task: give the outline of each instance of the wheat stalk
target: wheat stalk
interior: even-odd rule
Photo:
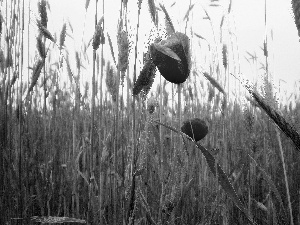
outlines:
[[[300,136],[295,128],[288,123],[283,116],[282,116],[274,109],[266,103],[260,95],[252,90],[248,87],[248,90],[255,100],[259,105],[275,123],[293,142],[294,143],[297,150],[300,151]]]
[[[293,220],[294,221],[293,217],[291,201],[290,196],[289,190],[289,186],[288,182],[286,166],[283,150],[281,141],[280,134],[279,130],[276,129],[276,134],[279,146],[281,162],[282,162],[284,176],[286,189],[287,198],[289,210],[290,216],[290,224],[292,225],[294,224]]]
[[[222,93],[225,95],[225,92],[221,85],[218,83],[218,81],[206,72],[203,73],[203,74],[208,81],[216,88]]]

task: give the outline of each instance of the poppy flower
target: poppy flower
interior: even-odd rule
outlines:
[[[185,82],[189,75],[190,71],[190,57],[189,42],[189,38],[185,34],[178,32],[171,34],[166,40],[163,40],[158,43],[153,43],[150,47],[151,58],[163,77],[170,82],[175,84],[179,84]]]
[[[182,127],[181,126],[181,131],[190,137],[197,142],[198,141],[202,139],[207,135],[208,131],[208,127],[205,122],[205,121],[198,118],[194,118],[194,119],[184,121]]]

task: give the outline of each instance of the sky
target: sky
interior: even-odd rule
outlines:
[[[260,66],[259,62],[265,63],[265,59],[261,48],[266,37],[268,41],[269,59],[269,70],[272,75],[274,84],[288,93],[295,91],[294,87],[296,82],[300,87],[300,46],[299,39],[296,27],[294,23],[292,10],[290,1],[274,0],[267,0],[267,23],[265,26],[265,1],[259,0],[245,1],[247,0],[232,0],[232,4],[231,13],[225,17],[224,24],[224,39],[230,46],[230,40],[234,39],[232,44],[234,49],[238,49],[233,52],[235,65],[240,68],[241,76],[251,80],[253,76],[261,76],[263,71],[259,70]],[[49,14],[49,30],[55,32],[59,33],[61,29],[63,22],[68,21],[72,24],[73,30],[73,39],[66,40],[73,49],[79,51],[82,45],[82,39],[87,43],[92,37],[94,29],[95,0],[91,0],[87,13],[85,9],[86,0],[49,0],[51,12]],[[189,24],[193,32],[199,34],[207,39],[209,43],[214,43],[214,39],[211,25],[208,20],[203,19],[205,16],[204,8],[210,16],[216,38],[218,38],[219,25],[223,15],[225,15],[229,4],[229,0],[219,0],[220,7],[209,7],[210,1],[206,0],[192,0],[191,3],[195,4],[193,10],[191,11]],[[120,5],[120,0],[105,0],[105,31],[110,34],[116,54],[117,54],[116,35],[116,29],[119,15]],[[177,0],[175,5],[171,7],[173,0],[155,0],[157,6],[159,2],[165,5],[174,23],[175,29],[184,32],[185,23],[181,23],[188,8],[189,1],[185,0]],[[148,11],[148,1],[144,0],[142,6],[140,26],[139,45],[139,55],[143,52],[147,43],[150,30],[155,30]],[[128,2],[129,24],[132,35],[131,39],[135,38],[135,33],[137,18],[137,1],[129,0]],[[31,0],[31,17],[37,17],[37,0]],[[245,58],[250,56],[247,52],[258,57],[258,64],[249,63]],[[209,56],[203,54],[201,48],[198,54],[202,61]],[[102,12],[102,1],[98,1],[98,12]],[[233,35],[228,35],[229,29]],[[105,51],[110,53],[110,49],[106,49]],[[143,67],[140,62],[139,68]],[[203,41],[201,46],[205,45]]]

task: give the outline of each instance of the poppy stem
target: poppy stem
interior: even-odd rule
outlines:
[[[177,108],[178,106],[177,110],[178,116],[178,128],[180,131],[182,119],[181,118],[181,94],[182,84],[178,84],[178,103]],[[178,144],[180,150],[182,146],[181,145],[181,136],[179,139],[179,143]]]

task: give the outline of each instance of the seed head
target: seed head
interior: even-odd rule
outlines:
[[[64,23],[60,34],[60,46],[59,44],[60,50],[61,50],[64,45],[66,34],[66,23]]]
[[[118,47],[119,51],[118,58],[118,65],[121,72],[125,72],[127,68],[128,64],[129,48],[129,42],[127,32],[126,32],[122,30],[118,34]]]
[[[76,62],[76,66],[78,70],[79,71],[80,71],[81,65],[81,63],[79,53],[77,50],[75,54]]]
[[[40,21],[43,27],[44,26],[46,28],[47,28],[47,24],[48,20],[46,6],[47,5],[46,0],[42,0],[38,2],[38,9],[40,16]]]
[[[103,31],[101,26],[103,21],[103,17],[101,17],[101,18],[97,24],[97,26],[96,26],[93,38],[93,42],[92,45],[94,50],[97,50],[98,49],[100,44],[103,43],[104,43],[104,36]]]
[[[208,98],[208,102],[211,102],[215,94],[215,89],[211,86],[209,86]]]
[[[143,89],[144,95],[147,95],[151,88],[152,84],[153,84],[156,70],[155,64],[151,61],[153,60],[147,60],[139,76],[134,85],[133,90],[133,95],[138,95]]]
[[[39,54],[42,59],[45,59],[46,57],[45,46],[42,40],[41,36],[40,34],[37,38],[37,47]]]
[[[226,71],[227,67],[228,64],[227,63],[227,52],[228,54],[227,49],[227,45],[225,44],[223,44],[222,51],[223,61],[223,65]]]
[[[118,86],[117,85],[117,76],[113,68],[112,66],[111,68],[110,62],[107,62],[106,73],[106,85],[109,93],[111,94],[113,101],[115,101],[117,100],[117,96],[116,95]]]
[[[28,95],[31,92],[36,84],[39,77],[44,64],[44,61],[43,60],[39,60],[34,66],[33,68],[33,72],[30,86],[28,90]]]
[[[37,20],[37,25],[41,34],[45,36],[43,37],[45,37],[51,41],[55,43],[56,42],[55,40],[49,31],[45,26],[43,26],[41,21]]]
[[[263,47],[264,56],[267,57],[268,57],[268,52],[267,43],[268,42],[264,41],[263,45],[264,49]]]

